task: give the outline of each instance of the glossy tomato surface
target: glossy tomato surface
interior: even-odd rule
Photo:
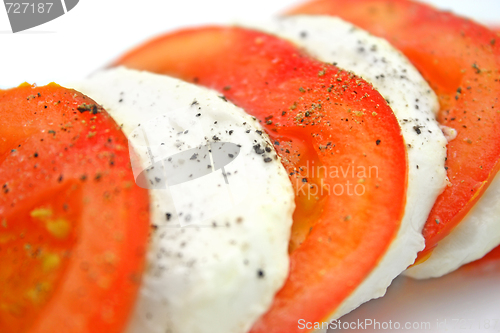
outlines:
[[[135,185],[131,167],[127,140],[119,127],[97,103],[78,92],[52,84],[42,87],[24,84],[16,88],[0,91],[0,181],[2,188],[0,195],[0,327],[1,333],[108,332],[122,332],[135,299],[143,267],[149,225],[148,192]]]

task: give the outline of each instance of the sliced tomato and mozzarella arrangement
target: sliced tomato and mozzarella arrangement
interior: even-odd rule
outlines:
[[[215,326],[219,332],[247,332],[251,326],[269,307],[275,294],[282,286],[288,274],[288,244],[294,206],[294,193],[287,174],[268,137],[256,119],[222,98],[219,93],[165,76],[123,69],[104,71],[74,85],[79,90],[99,100],[121,126],[140,157],[140,169],[146,170],[147,184],[154,184],[150,191],[152,223],[155,227],[148,255],[148,264],[134,314],[127,332],[212,332]],[[183,183],[173,184],[183,175],[178,173],[175,178],[169,178],[172,173],[182,168],[195,175],[202,171],[210,171],[197,179],[186,178]],[[229,158],[228,164],[216,170],[221,158]],[[166,187],[157,187],[166,178]],[[225,156],[217,156],[220,150]]]
[[[497,41],[498,37],[494,32],[472,21],[412,1],[370,0],[341,1],[337,0],[315,0],[298,7],[289,13],[296,14],[313,14],[338,16],[376,35],[384,38],[404,53],[419,70],[439,97],[440,107],[437,119],[442,125],[454,128],[457,132],[456,139],[449,143],[446,166],[450,184],[439,197],[430,214],[423,233],[426,240],[426,249],[419,254],[419,263],[405,273],[416,278],[437,277],[454,270],[464,264],[480,258],[500,243],[500,226],[496,218],[500,212],[500,206],[496,205],[499,180],[495,179],[499,167],[500,147],[500,133],[497,129],[500,122],[500,45]]]
[[[346,23],[328,18],[321,20],[301,18],[278,21],[274,26],[270,25],[263,30],[289,31],[299,41],[295,44],[302,45],[300,40],[307,39],[308,43],[306,50],[322,49],[324,56],[329,57],[333,51],[339,62],[361,64],[358,73],[373,80],[383,80],[377,85],[383,88],[387,102],[395,108],[406,140],[406,148],[410,161],[410,167],[405,212],[397,233],[389,248],[369,275],[339,306],[329,317],[337,318],[370,299],[382,296],[392,280],[414,262],[417,252],[423,249],[422,227],[436,198],[442,191],[445,184],[445,171],[446,141],[433,115],[438,108],[437,99],[429,87],[414,68],[400,54],[383,41],[360,31],[353,31],[354,27]],[[258,82],[271,82],[279,72],[293,73],[290,65],[286,69],[282,64],[286,59],[284,54],[275,51],[280,49],[270,37],[236,29],[207,28],[180,32],[162,37],[125,56],[117,63],[141,69],[175,75],[188,80],[195,77],[197,82],[216,88],[226,94],[228,98],[258,117],[264,123],[270,119],[267,126],[278,134],[283,131],[282,122],[291,116],[295,117],[307,112],[314,118],[314,107],[282,98],[273,104],[264,104],[252,90],[258,88]],[[264,91],[266,95],[284,95],[283,89],[294,90],[286,85],[299,79],[299,74],[289,78],[281,73],[283,77]],[[201,58],[197,56],[207,45],[200,40],[221,40],[219,51],[212,45],[211,56]],[[263,50],[267,51],[266,56],[274,61],[275,65],[271,62],[256,75],[240,66],[240,62],[247,62],[252,70],[260,68],[264,62]],[[328,47],[322,46],[325,39],[338,40],[338,44],[331,43]],[[303,216],[295,214],[295,226],[303,222]],[[318,124],[319,129],[313,135],[326,135],[325,130]],[[329,70],[318,68],[319,76],[324,77]],[[238,84],[239,77],[244,77],[249,84]],[[293,63],[294,68],[304,68],[307,64]],[[319,183],[323,184],[330,175],[322,175]],[[316,204],[312,209],[321,212],[323,206]],[[258,54],[254,55],[250,51],[253,45]],[[330,168],[340,162],[336,161],[325,167]],[[316,94],[315,99],[321,104],[320,95]],[[295,105],[291,110],[282,106]],[[233,50],[231,56],[226,55],[229,49]],[[231,86],[230,90],[223,91],[226,86]],[[323,106],[321,112],[329,112]],[[328,33],[333,29],[338,34]],[[341,40],[351,40],[350,44]],[[255,40],[260,40],[255,48]],[[350,70],[350,65],[342,67]],[[353,201],[347,195],[346,200]],[[278,150],[282,145],[279,141]],[[302,209],[299,202],[298,210]],[[242,42],[246,37],[247,43]]]
[[[394,274],[382,274],[344,307],[351,309],[372,298],[380,296],[392,279],[413,262],[417,251],[423,247],[421,234],[402,222],[406,200],[407,170],[406,149],[398,122],[385,99],[360,77],[309,57],[289,42],[274,36],[248,29],[209,27],[182,31],[155,40],[121,59],[118,63],[131,67],[173,75],[216,89],[228,99],[259,119],[265,126],[292,179],[297,195],[290,247],[291,271],[286,283],[276,296],[270,310],[252,327],[254,332],[298,331],[296,317],[313,322],[336,316],[335,312],[375,269],[387,254],[387,249],[394,244],[408,242],[413,248],[408,258],[404,255],[393,258],[398,262],[403,261],[400,270]],[[386,271],[390,270],[394,262],[387,262]],[[200,53],[210,46],[210,54]],[[343,175],[331,174],[338,168]],[[403,235],[397,233],[405,227]]]
[[[410,1],[360,0],[347,3],[335,0],[316,0],[294,9],[290,16],[250,27],[206,27],[178,31],[147,42],[117,60],[112,67],[70,86],[87,95],[52,84],[46,87],[24,86],[0,92],[2,175],[0,254],[8,264],[0,268],[0,279],[9,287],[0,293],[0,326],[10,332],[50,332],[64,328],[66,332],[214,332],[299,332],[298,320],[326,323],[383,294],[392,280],[418,259],[405,273],[414,277],[439,276],[480,257],[500,243],[500,228],[496,222],[500,181],[496,176],[500,147],[497,140],[500,52],[495,33],[467,20]],[[390,41],[404,56],[385,41],[331,15],[336,15]]]
[[[444,189],[446,182],[445,162],[447,141],[435,118],[439,105],[435,94],[419,73],[404,56],[384,40],[373,36],[364,31],[340,19],[326,16],[292,16],[257,25],[256,28],[282,37],[305,49],[309,54],[326,63],[333,63],[362,77],[371,83],[387,100],[400,124],[407,148],[408,164],[408,183],[405,213],[398,235],[398,241],[394,242],[378,266],[363,283],[337,311],[336,315],[340,316],[354,309],[370,295],[370,290],[378,290],[381,297],[394,278],[415,261],[415,251],[423,250],[422,237],[422,228],[437,197]],[[453,136],[453,129],[446,132]]]

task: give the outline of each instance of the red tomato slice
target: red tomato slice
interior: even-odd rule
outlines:
[[[107,332],[122,332],[135,298],[144,263],[149,221],[147,191],[135,185],[131,167],[127,140],[118,126],[103,109],[92,100],[76,91],[63,88],[55,84],[39,87],[23,84],[17,88],[0,91],[0,182],[2,186],[0,197],[0,324],[2,333]]]
[[[252,332],[298,332],[298,318],[313,322],[327,318],[365,278],[377,264],[396,234],[404,211],[406,184],[406,154],[398,123],[383,97],[369,84],[350,73],[309,58],[287,42],[266,34],[238,28],[209,27],[178,32],[151,41],[124,56],[114,64],[171,75],[216,89],[227,98],[260,120],[272,138],[295,187],[297,208],[295,212],[290,245],[291,261],[291,272],[286,284],[276,296],[271,309],[254,327]]]
[[[500,147],[500,40],[495,33],[472,21],[458,17],[448,12],[443,12],[426,5],[405,0],[356,0],[352,1],[334,0],[314,0],[289,12],[295,14],[329,14],[338,16],[384,38],[401,50],[420,71],[437,94],[440,102],[439,122],[458,131],[457,137],[448,144],[448,156],[446,166],[451,183],[438,198],[430,214],[423,231],[426,242],[426,249],[419,254],[419,260],[424,261],[430,255],[432,250],[463,218],[484,192],[499,169]]]

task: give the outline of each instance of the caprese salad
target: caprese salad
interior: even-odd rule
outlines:
[[[500,243],[500,226],[495,222],[500,178],[496,177],[500,148],[497,132],[500,86],[500,51],[496,33],[473,22],[411,1],[373,0],[317,0],[303,5],[274,21],[187,29],[163,35],[134,49],[89,78],[68,84],[73,90],[53,84],[41,88],[27,84],[0,92],[0,165],[2,181],[0,251],[0,304],[0,329],[11,332],[301,332],[298,320],[329,323],[369,300],[383,295],[393,279],[403,272],[416,278],[437,277],[483,256]]]

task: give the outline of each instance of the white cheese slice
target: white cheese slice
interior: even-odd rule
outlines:
[[[151,223],[156,226],[147,257],[147,267],[135,309],[126,332],[131,333],[204,333],[235,333],[248,331],[253,323],[269,308],[275,294],[285,281],[289,269],[288,246],[294,206],[294,193],[287,174],[266,134],[256,120],[219,96],[216,92],[164,76],[118,68],[97,73],[90,78],[72,86],[99,102],[121,126],[138,154],[138,159],[132,159],[136,177],[144,171],[143,185],[150,183]],[[231,156],[226,161],[217,156],[217,148]]]
[[[407,148],[409,170],[406,206],[400,229],[385,255],[377,266],[365,280],[335,312],[330,319],[337,318],[349,312],[368,300],[382,296],[393,279],[413,263],[418,252],[424,248],[424,241],[421,230],[437,197],[442,191],[446,183],[446,172],[444,168],[447,142],[435,118],[439,105],[436,96],[427,83],[403,55],[384,40],[376,37],[340,19],[328,16],[301,16],[283,18],[250,27],[279,36],[292,42],[320,61],[335,64],[362,77],[373,85],[387,100],[399,121]]]
[[[497,174],[481,197],[475,204],[460,223],[442,240],[438,244],[428,259],[424,262],[407,270],[404,274],[413,278],[421,279],[442,276],[456,269],[465,264],[481,258],[494,248],[500,244],[500,174]]]

